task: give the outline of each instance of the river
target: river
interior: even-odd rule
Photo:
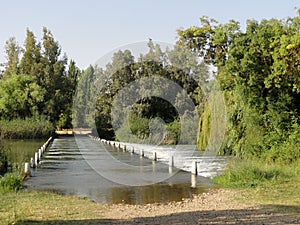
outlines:
[[[131,154],[93,140],[89,137],[83,136],[79,138],[69,137],[61,137],[57,138],[51,143],[42,159],[40,166],[32,170],[32,176],[23,183],[27,188],[52,191],[63,194],[80,196],[89,198],[96,202],[107,203],[147,204],[156,202],[160,203],[164,203],[172,201],[179,201],[185,198],[189,198],[196,194],[204,192],[213,187],[209,176],[201,176],[207,175],[208,171],[216,172],[225,165],[226,160],[220,158],[215,162],[206,163],[208,169],[199,169],[200,176],[195,177],[190,174],[187,167],[184,162],[188,162],[196,157],[203,162],[207,156],[193,154],[190,158],[185,156],[186,160],[175,160],[175,166],[182,164],[180,170],[174,169],[171,173],[168,164],[163,158],[161,153],[170,146],[160,146],[155,148],[160,150],[157,152],[160,162],[154,162],[147,157],[141,158],[139,154]],[[147,146],[142,146],[145,150],[145,156],[147,156]],[[157,178],[162,178],[157,182],[152,182]],[[191,184],[192,179],[195,182],[192,188]],[[129,169],[121,165],[129,165]],[[211,167],[217,168],[212,171]],[[117,165],[114,160],[119,161]],[[138,150],[138,145],[134,147]]]

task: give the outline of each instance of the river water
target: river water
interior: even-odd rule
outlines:
[[[196,152],[187,151],[182,151],[182,158],[178,157],[180,151],[173,151],[174,161],[174,166],[181,168],[178,170],[174,169],[170,170],[168,163],[169,154],[172,149],[170,146],[155,146],[159,162],[155,162],[150,159],[154,147],[139,145],[134,145],[136,153],[142,148],[146,157],[141,158],[139,154],[132,154],[94,140],[86,136],[80,137],[60,137],[56,139],[51,143],[42,159],[41,164],[37,168],[32,170],[32,177],[26,180],[24,184],[28,188],[44,190],[49,190],[68,195],[75,195],[89,198],[97,202],[110,203],[144,204],[157,202],[161,203],[173,201],[178,201],[206,191],[212,187],[210,177],[220,172],[222,168],[226,165],[226,158],[222,157],[206,156],[200,154]],[[195,160],[198,162],[198,177],[192,176],[189,172],[191,162]],[[185,155],[189,152],[190,155]]]

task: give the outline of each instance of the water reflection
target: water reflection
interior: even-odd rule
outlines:
[[[20,164],[20,165],[25,162],[30,162],[30,158],[33,157],[35,152],[44,144],[45,140],[41,139],[35,139],[31,140],[2,140],[1,142],[8,151],[6,151],[6,153],[9,163],[16,164]]]

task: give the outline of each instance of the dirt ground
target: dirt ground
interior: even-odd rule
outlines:
[[[106,205],[107,209],[103,215],[105,219],[101,220],[101,224],[166,224],[221,224],[300,224],[300,206],[285,206],[288,207],[294,207],[289,209],[289,211],[297,212],[292,214],[280,212],[273,208],[277,206],[259,206],[242,203],[236,200],[235,199],[236,192],[231,190],[213,190],[207,193],[195,196],[193,199],[184,199],[180,202],[174,202],[166,204],[127,205],[123,204],[113,205]]]

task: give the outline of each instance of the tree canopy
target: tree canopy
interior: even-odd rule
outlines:
[[[246,157],[258,156],[270,161],[292,161],[300,157],[299,148],[295,148],[300,142],[298,135],[299,129],[299,102],[300,96],[299,81],[299,44],[300,14],[293,18],[264,20],[260,21],[249,20],[245,31],[241,30],[238,23],[234,21],[224,24],[220,24],[213,20],[206,18],[201,18],[201,26],[178,31],[179,39],[178,44],[188,46],[191,50],[196,52],[208,62],[217,67],[218,71],[217,80],[220,84],[226,99],[228,122],[228,129],[225,141],[223,145],[223,151],[228,153]]]
[[[0,119],[5,120],[11,120],[19,118],[23,119],[33,117],[44,117],[60,128],[67,127],[71,127],[71,110],[73,97],[81,71],[76,66],[75,61],[70,61],[68,69],[68,61],[66,56],[61,54],[61,48],[59,44],[54,38],[52,34],[47,28],[43,28],[43,37],[41,42],[37,41],[34,33],[27,28],[24,47],[19,46],[14,37],[10,38],[6,43],[5,49],[7,60],[4,71],[0,80]]]

